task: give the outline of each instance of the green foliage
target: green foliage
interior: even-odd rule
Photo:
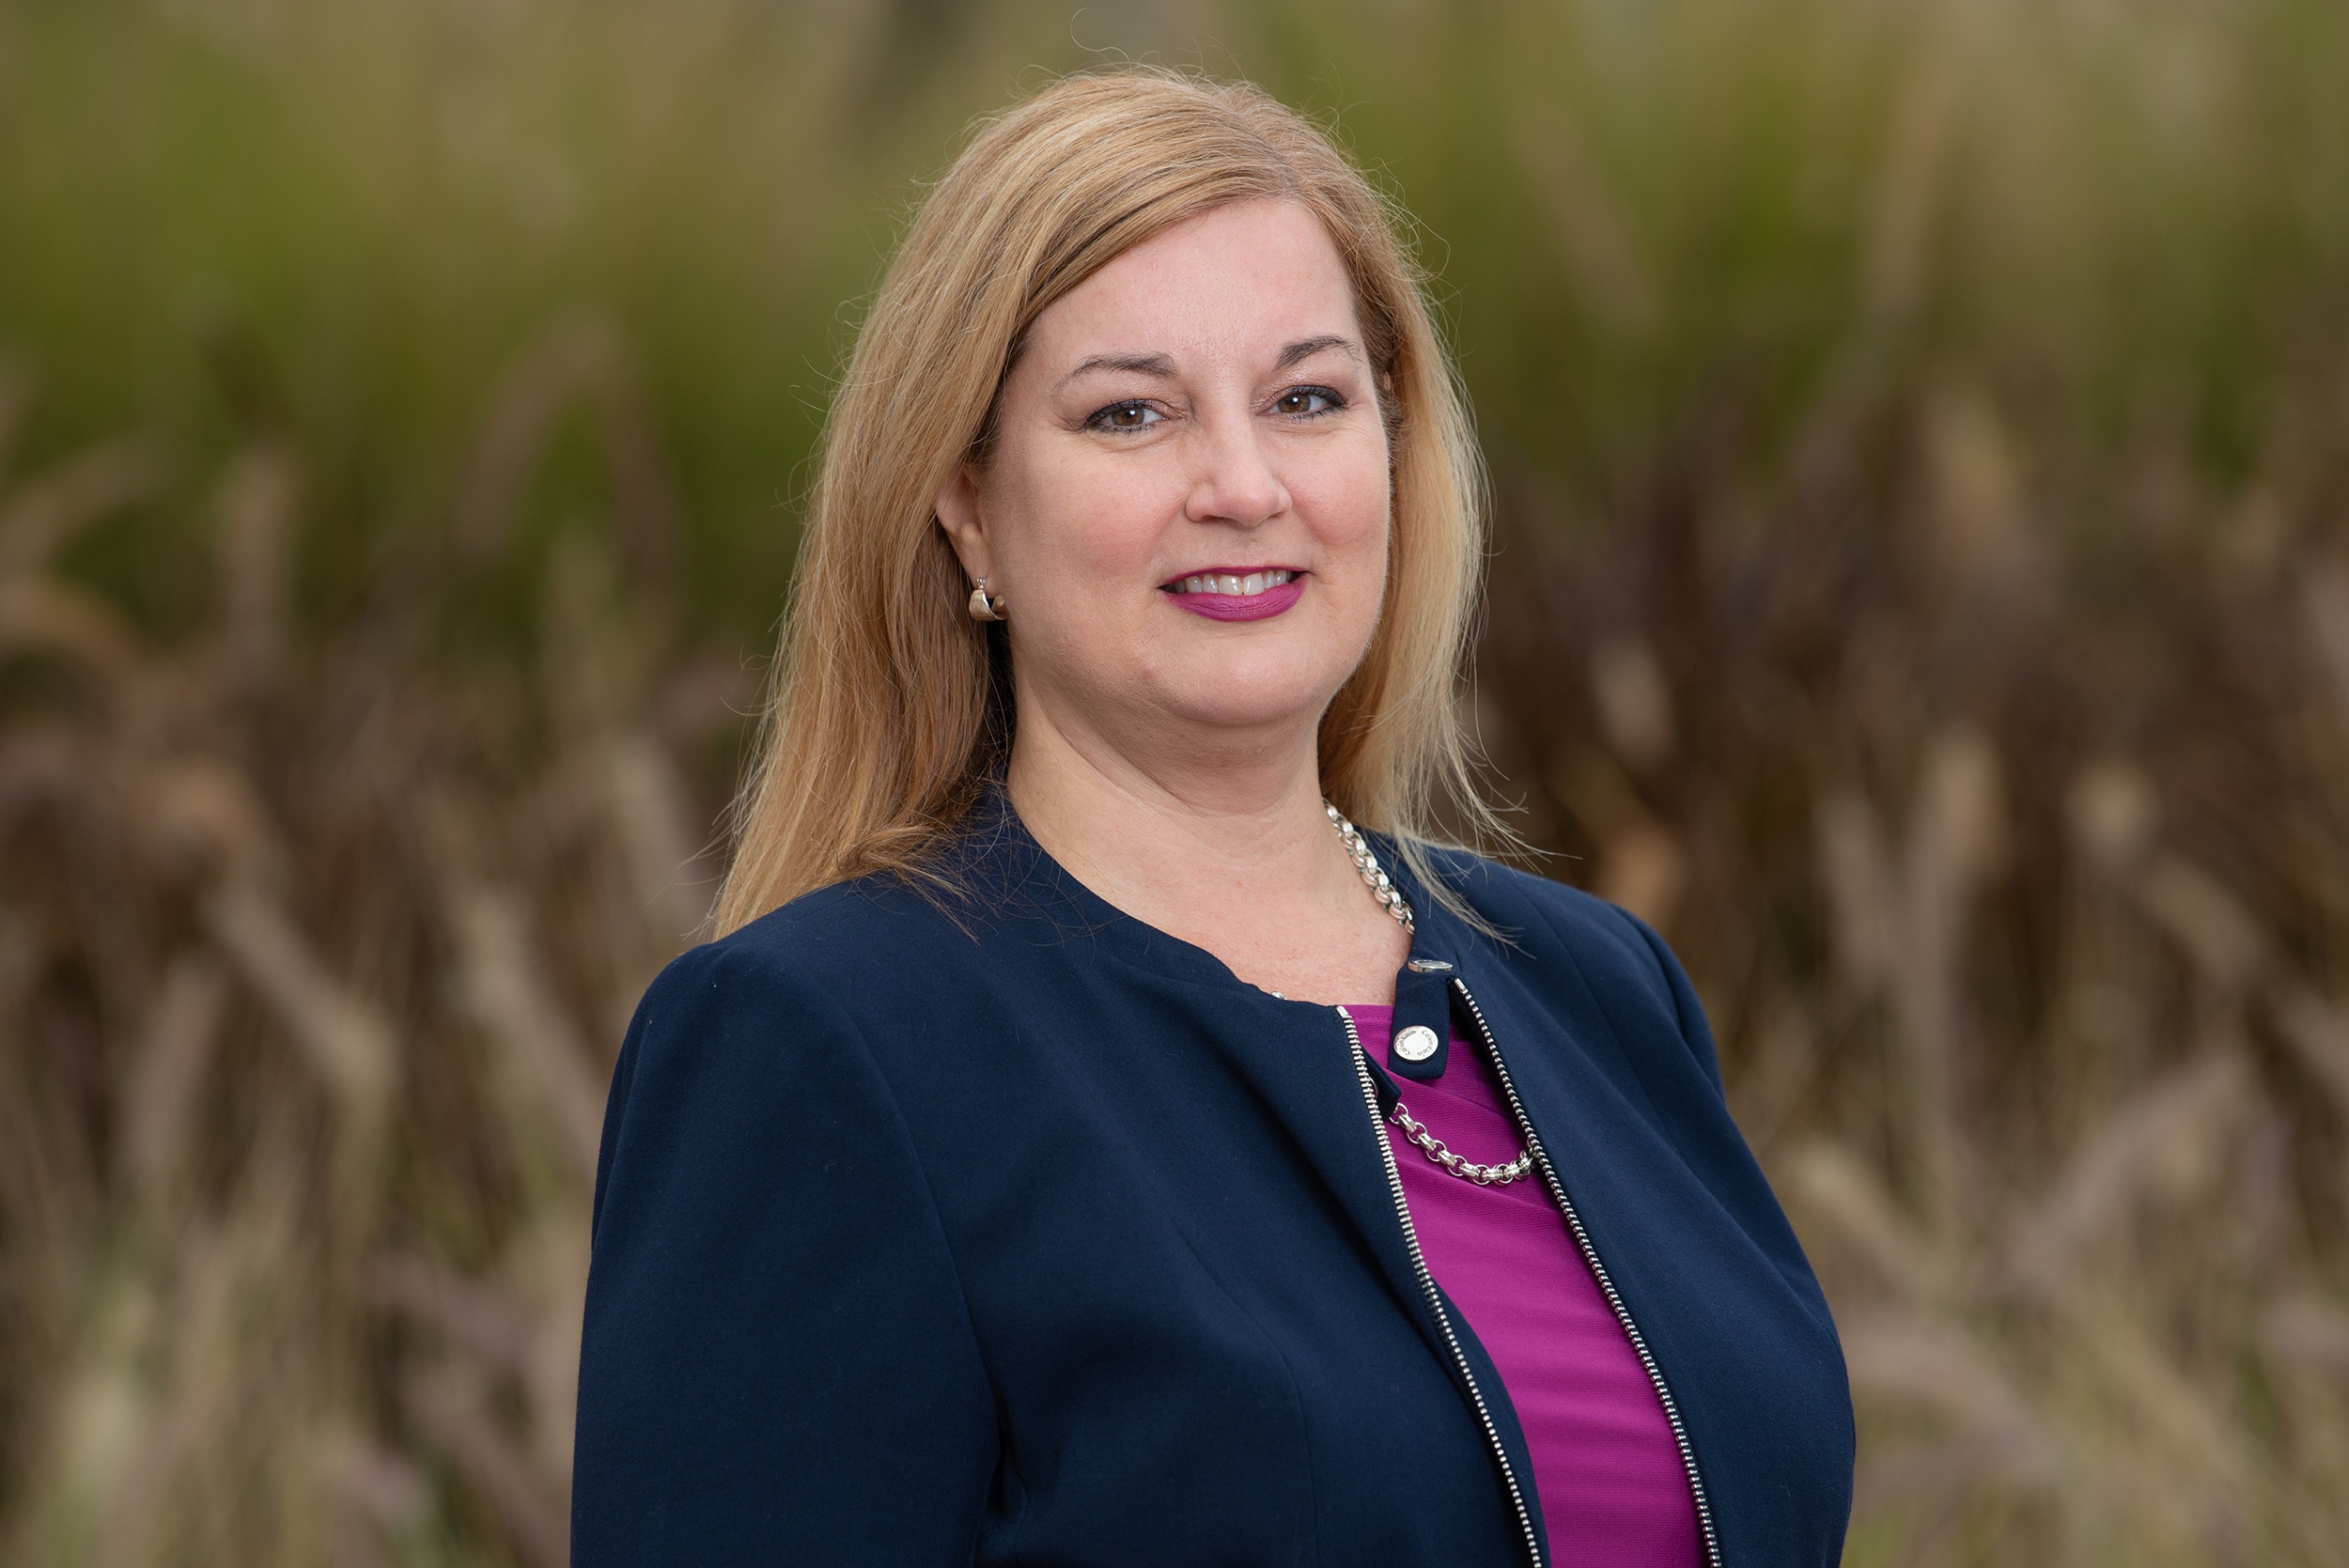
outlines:
[[[2182,421],[2204,461],[2237,476],[2254,462],[2279,370],[2321,375],[2348,321],[2337,284],[2349,256],[2349,135],[2337,85],[2349,22],[2321,2],[1902,5],[1876,0],[1243,8],[1192,24],[1026,6],[549,3],[355,5],[262,0],[16,4],[0,8],[0,346],[39,377],[36,451],[143,427],[173,443],[183,496],[206,465],[258,430],[294,437],[347,524],[308,546],[309,599],[326,616],[348,611],[388,552],[421,550],[447,517],[469,438],[500,369],[560,319],[609,320],[635,357],[681,492],[694,615],[729,638],[765,633],[788,564],[792,512],[832,376],[904,208],[967,123],[1041,73],[1098,61],[1082,42],[1249,71],[1337,123],[1423,220],[1478,409],[1500,459],[1605,505],[1666,461],[1690,423],[1727,404],[1773,464],[1808,413],[1862,385],[1950,366],[2008,391],[2089,452],[2123,446],[2149,418]],[[105,573],[155,614],[188,616],[185,531],[155,517]],[[540,484],[538,533],[597,504],[577,455]]]

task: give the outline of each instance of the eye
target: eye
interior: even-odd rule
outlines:
[[[1160,421],[1164,417],[1158,410],[1140,400],[1129,400],[1110,405],[1095,412],[1086,422],[1090,428],[1127,431],[1143,429]]]
[[[1275,398],[1271,411],[1278,414],[1294,417],[1308,417],[1332,411],[1344,406],[1344,400],[1331,389],[1320,387],[1300,387],[1288,390]]]

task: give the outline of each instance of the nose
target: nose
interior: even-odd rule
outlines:
[[[1191,521],[1253,527],[1283,514],[1290,505],[1290,496],[1267,457],[1253,421],[1243,416],[1208,422],[1201,434],[1192,468],[1191,488],[1184,508]]]

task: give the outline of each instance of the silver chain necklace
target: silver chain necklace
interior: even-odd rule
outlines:
[[[1430,1159],[1449,1173],[1482,1186],[1505,1185],[1530,1174],[1533,1164],[1530,1149],[1522,1150],[1514,1160],[1499,1166],[1470,1161],[1451,1150],[1409,1114],[1398,1096],[1390,1117]],[[1377,899],[1408,933],[1415,934],[1415,919],[1408,903],[1380,866],[1373,850],[1355,826],[1333,805],[1325,800],[1325,811],[1361,876]]]
[[[1414,915],[1400,890],[1394,887],[1379,864],[1375,854],[1357,828],[1333,805],[1325,800],[1325,811],[1361,876],[1377,899],[1408,933],[1416,934]]]

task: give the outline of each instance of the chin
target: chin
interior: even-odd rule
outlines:
[[[1191,722],[1231,728],[1267,728],[1290,722],[1315,725],[1342,681],[1333,684],[1324,679],[1299,680],[1295,670],[1286,670],[1274,679],[1261,679],[1265,672],[1231,672],[1224,679],[1187,680],[1181,690],[1167,693],[1162,706],[1177,717]]]

